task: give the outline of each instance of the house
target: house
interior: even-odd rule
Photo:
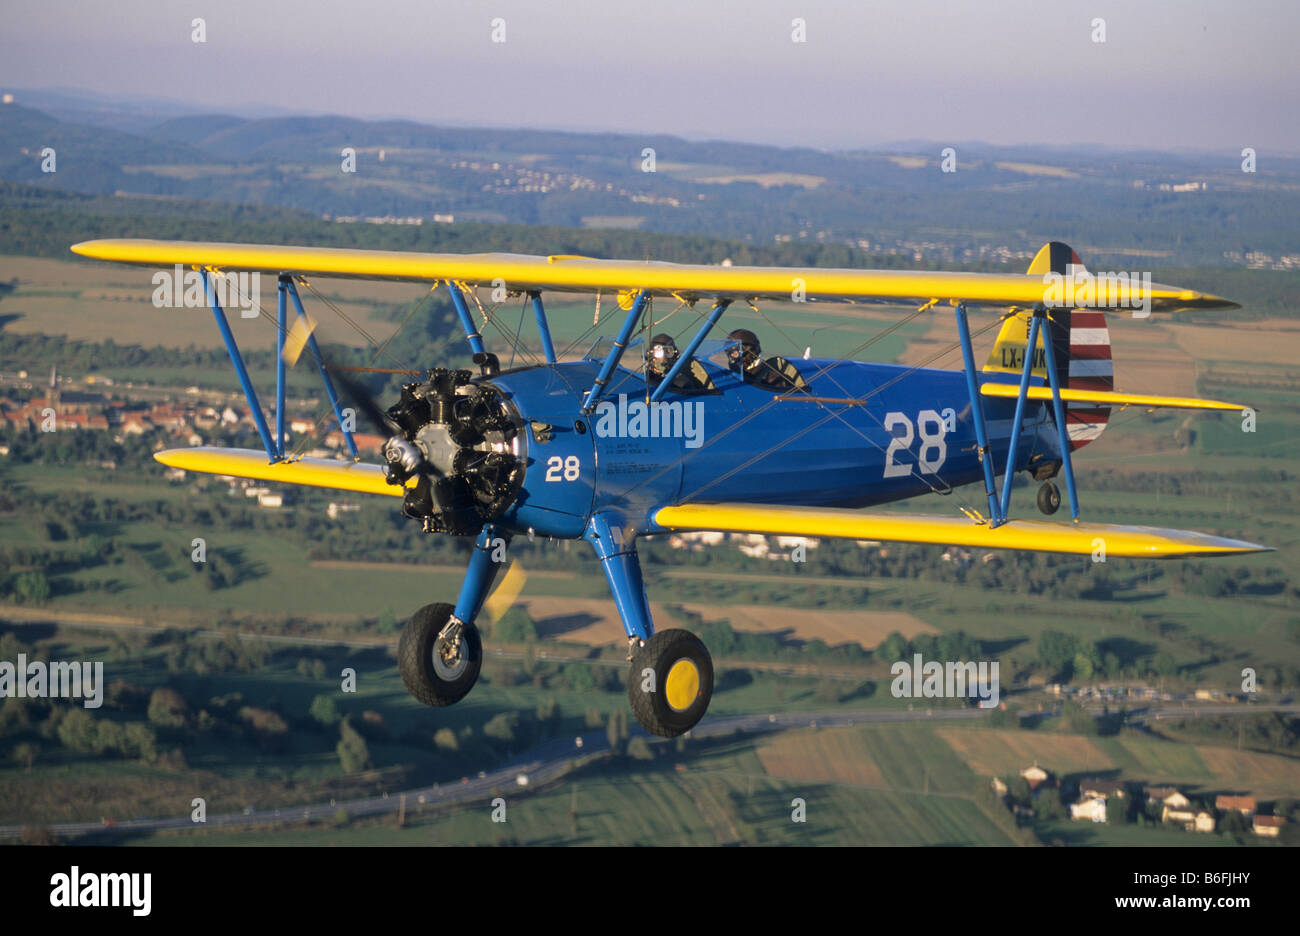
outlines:
[[[1082,798],[1099,797],[1104,799],[1115,798],[1123,799],[1128,794],[1124,785],[1121,781],[1090,778],[1079,781],[1079,790]]]
[[[154,430],[154,425],[145,415],[133,412],[124,415],[121,422],[121,431],[127,435],[141,435]]]
[[[722,532],[705,531],[676,534],[670,536],[668,541],[670,548],[698,550],[705,547],[711,547],[720,545],[725,542],[726,534]]]
[[[1020,774],[1027,782],[1031,791],[1037,790],[1039,786],[1046,785],[1050,786],[1051,774],[1047,771],[1039,766],[1035,764],[1022,770]]]
[[[1252,829],[1255,834],[1264,837],[1276,838],[1287,821],[1285,817],[1256,815],[1253,820]]]
[[[1146,788],[1148,803],[1161,803],[1161,822],[1170,822],[1182,824],[1186,827],[1194,826],[1196,819],[1196,811],[1191,808],[1190,800],[1176,789],[1169,787]]]
[[[1175,788],[1169,787],[1155,787],[1146,789],[1147,800],[1161,803],[1165,808],[1184,809],[1190,805],[1190,800]]]
[[[1215,802],[1215,808],[1221,812],[1228,812],[1235,811],[1246,817],[1254,815],[1257,808],[1255,797],[1245,796],[1235,796],[1219,795]]]
[[[373,452],[377,453],[381,451],[386,441],[382,436],[364,433],[352,433],[353,440],[359,452]],[[342,449],[346,446],[345,438],[342,432],[338,430],[334,430],[325,435],[324,444],[331,449]]]
[[[1212,833],[1215,828],[1215,818],[1211,813],[1205,810],[1201,810],[1196,815],[1193,828],[1188,830],[1207,833]]]
[[[1087,796],[1076,803],[1069,805],[1071,820],[1089,820],[1103,823],[1107,821],[1107,802],[1105,798],[1097,796]]]

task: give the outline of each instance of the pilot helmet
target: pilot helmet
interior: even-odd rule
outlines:
[[[651,370],[662,375],[666,373],[676,361],[680,354],[673,338],[665,333],[659,333],[652,338],[649,351],[648,364]]]
[[[729,368],[734,372],[750,371],[761,363],[761,348],[758,338],[752,331],[745,329],[735,329],[728,335],[728,339],[736,343],[731,345],[728,349],[728,360]]]

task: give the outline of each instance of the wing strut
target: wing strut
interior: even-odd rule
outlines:
[[[642,289],[638,293],[614,344],[602,365],[601,369],[592,386],[587,393],[582,406],[582,413],[590,415],[605,386],[621,359],[633,329],[643,312],[650,295],[648,290]]]
[[[1042,327],[1049,384],[1052,392],[1053,411],[1058,432],[1062,461],[1062,471],[1064,475],[1073,521],[1078,523],[1079,515],[1079,507],[1071,454],[1072,445],[1069,436],[1065,413],[1065,408],[1060,395],[1061,382],[1058,376],[1058,368],[1054,351],[1054,343],[1051,339],[1052,323],[1046,316],[1044,307],[1040,304],[1035,306],[1034,317],[1043,319]],[[1027,348],[1027,354],[1032,356],[1033,348]]]
[[[690,364],[697,350],[730,304],[730,300],[720,299],[715,305],[704,323],[653,392],[650,398],[651,402],[658,402],[668,391],[679,373]]]
[[[978,389],[978,376],[976,370],[965,304],[959,301],[954,308],[964,362],[964,369],[970,397],[979,458],[982,465],[985,479],[986,493],[990,514],[990,524],[995,527],[1006,521],[997,499],[992,455],[988,441],[981,396]]]
[[[275,462],[281,457],[273,440],[254,387],[250,379],[241,354],[224,312],[221,306],[206,269],[200,271],[206,296],[213,312],[220,332],[244,393],[270,462]]]
[[[1042,317],[1041,311],[1036,310],[1030,320],[1023,368],[1017,396],[1001,493],[1000,514],[1004,523],[1009,512],[1011,490],[1017,452],[1022,426],[1023,415],[1031,377],[1038,333]],[[1054,397],[1059,397],[1059,388],[1054,381],[1052,390]]]
[[[545,313],[540,291],[529,291],[529,295],[533,309],[546,361],[551,364],[558,363],[547,319]]]
[[[474,354],[479,354],[485,351],[481,336],[468,309],[462,289],[458,283],[449,280],[447,284],[457,315],[466,334],[468,342]]]
[[[309,321],[298,292],[290,274],[281,273],[279,277],[281,335],[284,336],[284,296],[286,292],[292,300],[299,320],[307,330],[307,344],[316,363],[329,399],[345,441],[354,460],[359,460],[359,453],[351,430],[348,426],[348,421],[343,418],[341,404],[332,380],[329,376],[313,330],[307,326]],[[282,386],[283,363],[282,354],[278,372],[281,382],[278,392],[282,396],[283,391]]]

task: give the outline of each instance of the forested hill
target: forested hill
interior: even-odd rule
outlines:
[[[1243,173],[1239,151],[1197,156],[1112,152],[1093,149],[993,147],[956,143],[945,165],[943,144],[907,144],[888,151],[835,152],[639,135],[435,127],[406,121],[371,122],[339,117],[280,117],[253,120],[227,115],[173,117],[150,124],[124,117],[121,130],[61,120],[19,104],[0,105],[0,179],[57,191],[288,209],[287,218],[404,221],[421,219],[423,231],[385,234],[382,239],[452,242],[459,233],[427,233],[436,220],[465,222],[662,233],[731,240],[759,249],[784,244],[841,247],[847,252],[951,265],[1018,262],[1051,238],[1072,242],[1090,264],[1129,270],[1137,266],[1246,265],[1248,253],[1269,258],[1265,265],[1297,251],[1300,210],[1300,161],[1259,153],[1257,172]],[[52,173],[46,155],[51,148],[57,159]],[[212,212],[196,208],[196,224]],[[850,257],[835,265],[863,265]]]

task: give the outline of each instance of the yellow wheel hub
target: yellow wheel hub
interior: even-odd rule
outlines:
[[[700,686],[700,674],[697,665],[690,659],[682,658],[673,663],[666,676],[664,690],[667,703],[674,711],[682,712],[692,706],[698,697]]]

